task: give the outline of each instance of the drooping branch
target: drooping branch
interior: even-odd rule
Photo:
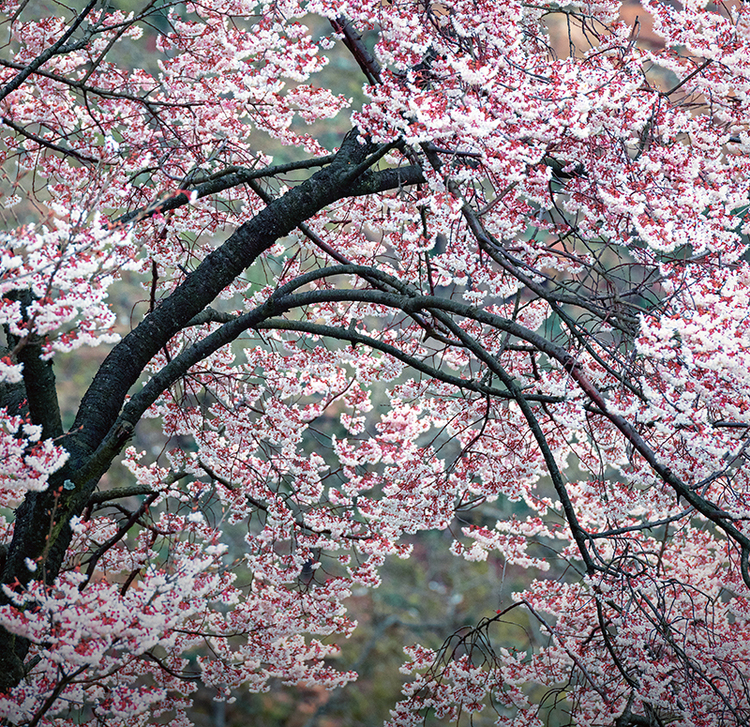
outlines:
[[[548,290],[534,279],[532,272],[519,260],[510,255],[496,239],[486,231],[474,212],[465,204],[462,211],[481,249],[489,255],[497,264],[543,300],[547,301],[553,311],[592,358],[596,361],[626,388],[643,400],[645,395],[625,376],[618,371],[600,355],[581,332],[581,327],[574,317],[566,312],[564,305],[581,308],[593,314],[603,322],[619,329],[627,335],[632,336],[637,326],[637,318],[628,314],[624,315],[589,300],[584,295],[573,295],[555,290]]]
[[[741,552],[740,563],[743,581],[750,588],[750,538],[732,524],[732,517],[699,494],[676,476],[669,467],[662,463],[655,452],[645,441],[630,422],[609,408],[602,394],[583,372],[579,362],[567,351],[535,333],[527,332],[522,338],[559,362],[597,408],[625,437],[634,448],[646,461],[657,475],[680,496],[739,545]],[[581,306],[606,321],[610,314],[602,315],[584,299],[552,296],[546,292],[528,275],[524,273],[518,265],[510,266],[499,256],[493,254],[493,259],[530,289],[546,300],[574,331],[577,327],[575,322],[563,314],[558,303],[568,303]],[[483,250],[490,252],[499,250],[497,243],[487,232],[471,208],[463,199],[455,184],[446,179],[447,185],[454,195],[463,201],[462,211],[469,227]],[[585,343],[586,350],[624,385],[642,398],[643,394],[620,376]],[[499,318],[482,311],[471,311],[467,317],[495,326]],[[437,308],[466,315],[458,310],[463,306],[452,301],[439,300],[433,305]],[[425,153],[435,169],[440,172],[440,164],[434,152],[427,148]],[[421,309],[421,301],[412,298],[408,309]],[[510,332],[517,324],[505,321],[499,327]]]
[[[408,312],[428,309],[447,327],[466,344],[470,345],[468,338],[461,328],[448,317],[440,316],[441,312],[449,312],[505,331],[526,341],[556,360],[560,364],[603,415],[620,431],[663,481],[700,513],[712,522],[740,546],[742,554],[741,562],[743,579],[750,588],[750,573],[748,569],[748,558],[750,554],[750,539],[732,523],[732,517],[683,482],[665,465],[660,462],[657,455],[636,430],[625,418],[611,410],[602,394],[584,373],[580,364],[569,352],[540,335],[515,322],[473,307],[450,300],[413,294],[405,296],[374,291],[348,290],[315,290],[292,295],[278,300],[280,306],[301,307],[319,302],[355,301],[379,304]],[[494,372],[511,391],[512,381],[498,371]],[[481,359],[486,356],[481,349],[473,346],[473,352]],[[407,286],[394,280],[394,285]],[[333,275],[334,267],[326,271]],[[365,273],[370,268],[359,268]],[[323,275],[316,271],[315,275]]]
[[[425,374],[436,380],[453,385],[459,389],[504,400],[514,399],[514,393],[485,384],[482,380],[462,378],[430,365],[418,358],[407,354],[393,346],[382,341],[354,330],[314,323],[302,320],[284,319],[272,319],[255,326],[259,330],[277,330],[296,331],[347,342],[355,346],[362,345],[386,354],[403,363],[410,368]],[[562,398],[549,395],[528,393],[524,395],[528,401],[552,404],[563,402]]]
[[[589,551],[587,533],[580,524],[566,487],[564,479],[538,419],[524,393],[513,376],[509,374],[496,358],[487,351],[471,336],[449,317],[442,313],[436,314],[472,352],[480,360],[499,378],[510,392],[520,409],[535,439],[540,450],[557,495],[562,505],[565,517],[589,575],[602,568],[596,565]]]

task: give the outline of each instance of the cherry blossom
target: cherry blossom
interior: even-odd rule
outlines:
[[[483,620],[444,637],[442,648],[406,643],[403,694],[387,724],[420,725],[428,713],[455,723],[479,713],[499,725],[545,725],[550,703],[573,725],[720,727],[747,724],[750,713],[749,375],[750,361],[748,231],[750,10],[742,3],[590,2],[299,0],[143,4],[125,13],[93,0],[78,11],[10,0],[0,6],[1,215],[0,252],[0,556],[0,718],[10,725],[191,723],[192,702],[201,687],[223,701],[280,683],[342,689],[358,675],[336,661],[340,643],[358,628],[351,595],[381,586],[388,558],[408,559],[423,532],[445,531],[453,557],[500,564],[523,576],[524,587],[487,606]],[[99,352],[75,409],[59,411],[66,382],[54,380],[73,358],[85,368],[84,345]]]

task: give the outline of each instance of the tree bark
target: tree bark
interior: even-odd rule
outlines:
[[[337,200],[351,196],[376,193],[423,181],[421,170],[416,166],[372,172],[368,167],[382,156],[373,144],[361,139],[355,128],[346,135],[333,162],[271,203],[251,220],[239,227],[223,245],[208,255],[196,269],[130,333],[113,349],[102,364],[82,400],[73,427],[60,440],[71,456],[66,465],[50,477],[49,487],[43,492],[29,493],[17,511],[13,538],[8,548],[1,582],[19,590],[34,577],[50,584],[59,573],[72,534],[69,525],[71,517],[82,513],[100,478],[126,443],[135,421],[124,427],[118,418],[128,393],[152,357],[276,241]],[[6,692],[20,682],[24,674],[23,665],[30,643],[0,628],[0,692]],[[47,365],[38,358],[41,350],[29,345],[27,353],[28,365],[45,374],[35,385],[54,389],[54,379],[40,368]],[[50,434],[59,430],[51,420],[44,425]],[[25,559],[37,562],[36,572],[29,571]],[[0,606],[9,603],[9,597],[0,591]]]

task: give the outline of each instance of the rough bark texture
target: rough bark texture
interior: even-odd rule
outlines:
[[[17,511],[13,539],[8,548],[2,572],[2,583],[18,589],[35,577],[51,582],[58,574],[71,538],[70,517],[82,513],[100,478],[127,441],[133,427],[118,421],[125,398],[151,358],[181,329],[263,253],[279,239],[335,201],[348,196],[371,194],[424,180],[418,166],[369,172],[368,157],[376,151],[374,145],[362,141],[354,130],[347,135],[333,162],[275,201],[237,230],[221,247],[212,252],[184,282],[113,349],[99,369],[83,399],[73,426],[60,440],[71,455],[65,466],[51,477],[47,491],[29,494]],[[44,427],[45,436],[57,437],[62,434],[51,366],[39,358],[41,342],[29,340],[19,348],[25,365],[25,381],[31,419]],[[4,692],[19,683],[24,674],[23,664],[30,643],[0,629],[0,691]],[[27,570],[26,558],[40,562],[35,574]],[[0,604],[8,603],[8,596],[0,592]],[[76,488],[62,487],[69,480]]]

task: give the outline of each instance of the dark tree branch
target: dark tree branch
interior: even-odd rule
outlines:
[[[312,335],[346,341],[354,345],[362,345],[387,354],[416,370],[436,380],[454,385],[459,389],[506,400],[515,398],[511,392],[493,387],[474,379],[463,379],[429,365],[420,359],[409,355],[384,342],[353,330],[312,323],[307,321],[286,319],[272,319],[256,325],[257,330],[281,330],[305,332]],[[552,404],[562,402],[562,398],[541,394],[525,394],[528,401]]]
[[[113,222],[117,225],[133,223],[183,206],[191,202],[192,195],[199,199],[260,179],[299,170],[325,166],[331,163],[333,156],[327,156],[255,170],[239,168],[229,168],[203,181],[189,183],[189,191],[178,191],[174,195],[163,198],[144,208],[127,213]],[[351,185],[346,196],[361,196],[421,183],[424,179],[420,168],[413,166],[365,173]],[[346,187],[346,180],[342,180],[342,187]]]
[[[101,162],[94,158],[79,152],[73,149],[59,145],[30,132],[26,129],[3,116],[2,123],[28,139],[44,147],[67,156],[71,156],[82,163],[87,164],[97,164]]]
[[[138,509],[131,514],[114,535],[101,545],[88,561],[88,566],[85,578],[79,585],[79,591],[83,591],[91,579],[95,571],[97,563],[103,555],[126,535],[131,528],[148,509],[149,507],[159,496],[159,492],[151,492]]]
[[[750,554],[750,539],[732,523],[731,516],[719,508],[682,481],[666,466],[659,462],[658,457],[632,425],[622,416],[610,410],[602,394],[586,376],[580,365],[571,354],[542,336],[521,326],[515,322],[473,307],[450,300],[418,295],[407,297],[375,291],[344,290],[340,291],[318,290],[289,296],[289,301],[280,300],[279,304],[288,305],[296,299],[295,308],[318,302],[327,302],[348,300],[375,303],[409,312],[421,310],[429,310],[459,337],[469,347],[469,339],[460,328],[448,318],[439,315],[440,311],[450,312],[503,330],[528,342],[557,361],[610,422],[614,424],[651,467],[658,476],[693,507],[718,527],[741,548],[743,579],[750,588],[750,570],[747,565]],[[482,351],[474,341],[471,345],[472,352],[482,361]],[[497,376],[512,390],[498,369]],[[363,268],[365,272],[370,272],[370,268]]]
[[[149,495],[153,493],[153,488],[147,485],[134,485],[134,486],[119,488],[111,490],[97,492],[93,493],[89,499],[89,504],[98,505],[109,502],[113,500],[143,495]]]
[[[561,502],[566,520],[574,537],[588,574],[602,569],[596,565],[589,551],[587,534],[579,522],[565,484],[564,479],[548,443],[547,438],[526,396],[512,375],[507,372],[504,367],[471,336],[449,317],[439,312],[438,315],[446,326],[450,328],[455,336],[461,339],[477,358],[483,362],[502,382],[511,393],[519,407],[539,447],[557,495]]]
[[[209,254],[193,273],[114,348],[102,365],[82,400],[76,421],[62,442],[71,455],[66,465],[52,476],[47,491],[29,494],[17,511],[14,532],[3,571],[3,583],[24,585],[32,578],[55,579],[72,535],[69,525],[71,515],[80,515],[89,502],[98,481],[125,444],[142,412],[139,408],[149,396],[157,395],[171,384],[173,369],[157,374],[146,389],[138,392],[119,414],[125,398],[151,358],[180,330],[211,303],[215,297],[277,240],[335,201],[353,194],[375,193],[421,180],[421,170],[410,168],[371,172],[366,168],[386,152],[361,139],[355,128],[346,135],[333,162],[273,202],[254,218],[240,227],[221,247]],[[0,658],[0,692],[16,684],[23,673],[22,664],[29,644],[2,630],[0,634],[0,652],[8,655],[4,663]],[[42,563],[36,572],[31,572],[26,564],[28,559]],[[256,312],[260,320],[273,314],[275,310],[268,308]],[[0,593],[0,603],[7,602],[7,595]],[[200,356],[203,348],[189,351]]]
[[[147,95],[153,92],[155,88],[148,91],[141,97],[126,93],[122,91],[114,91],[110,89],[102,89],[53,72],[38,68],[33,71],[33,74],[50,79],[75,89],[85,94],[90,94],[104,98],[114,98],[131,101],[149,108],[187,108],[200,104],[187,102],[156,100],[149,99]],[[21,71],[27,68],[26,64],[19,63],[6,59],[0,58],[0,66],[11,68]]]
[[[8,333],[9,344],[13,346],[13,353],[18,361],[24,365],[22,374],[27,402],[26,404],[32,423],[42,426],[42,439],[54,439],[60,437],[63,432],[52,362],[43,360],[43,339],[31,331],[27,336],[21,337]],[[29,320],[28,308],[35,299],[30,289],[12,291],[8,294],[9,298],[16,300],[21,304],[23,318],[33,330],[33,321]]]
[[[323,167],[331,163],[335,160],[336,155],[328,155],[322,157],[263,168],[255,169],[233,166],[225,168],[219,172],[196,179],[190,179],[187,185],[191,191],[180,191],[173,195],[157,201],[147,207],[132,211],[116,219],[113,224],[127,224],[145,219],[156,214],[179,208],[189,203],[193,194],[199,199],[242,185],[259,178],[270,177],[290,172],[317,167]]]
[[[82,41],[71,46],[65,46],[66,41],[68,41],[100,0],[90,0],[63,35],[51,46],[39,55],[3,87],[0,91],[0,101],[20,87],[27,78],[57,53],[65,53],[78,48],[87,41]]]
[[[342,36],[342,41],[357,62],[368,81],[371,85],[375,85],[381,82],[381,72],[380,65],[374,58],[365,45],[362,39],[362,34],[357,32],[350,21],[342,16],[340,16],[330,21],[334,31]]]
[[[33,423],[42,425],[42,439],[55,439],[61,436],[63,432],[53,369],[51,361],[42,359],[43,347],[43,340],[36,335],[32,334],[21,347],[17,355],[18,361],[24,365],[23,375],[28,403],[29,414]]]
[[[114,348],[102,365],[83,399],[68,443],[76,457],[92,452],[111,428],[128,391],[135,382],[148,362],[166,343],[169,339],[212,302],[214,298],[278,239],[333,202],[351,194],[351,188],[343,185],[352,170],[369,156],[372,150],[369,144],[361,142],[355,130],[347,135],[334,162],[276,200],[250,221],[242,225],[221,247],[211,253],[183,283]]]

